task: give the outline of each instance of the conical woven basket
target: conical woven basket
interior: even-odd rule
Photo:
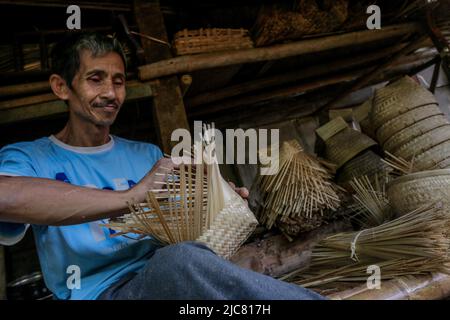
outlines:
[[[450,124],[450,123],[447,119],[443,114],[439,114],[419,121],[410,126],[405,128],[389,138],[383,145],[383,149],[388,151],[392,153],[395,153],[397,149],[411,140],[429,132],[436,128],[438,128]]]
[[[421,154],[414,157],[414,167],[420,170],[429,170],[436,167],[438,164],[450,156],[450,140],[448,140],[438,145],[437,145]]]
[[[390,203],[393,207],[398,215],[401,215],[414,210],[422,206],[438,202],[442,202],[446,206],[450,206],[450,169],[443,169],[439,170],[424,171],[403,176],[389,182],[387,186],[387,194]]]
[[[403,158],[409,162],[415,155],[419,155],[425,152],[433,147],[442,143],[450,139],[450,124],[434,129],[427,133],[417,137],[404,144],[394,152],[395,155]]]
[[[380,176],[380,177],[392,171],[392,168],[382,161],[381,157],[371,150],[367,150],[362,153],[349,161],[340,169],[338,174],[337,179],[339,183],[344,183],[350,181],[351,179],[366,176],[370,179],[376,175]]]
[[[371,117],[373,126],[376,131],[379,128],[387,122],[408,111],[424,105],[433,104],[438,104],[432,93],[425,88],[416,83],[411,77],[404,77],[399,80],[392,83],[383,88],[380,89],[375,92],[372,112]]]
[[[391,137],[395,135],[404,129],[424,119],[429,118],[433,116],[443,114],[437,105],[433,104],[430,105],[422,106],[411,110],[397,117],[390,120],[382,125],[376,132],[377,137],[380,144],[382,145]]]

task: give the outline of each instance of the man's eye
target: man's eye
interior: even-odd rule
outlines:
[[[102,80],[101,79],[97,77],[92,77],[88,79],[93,82],[98,83]]]

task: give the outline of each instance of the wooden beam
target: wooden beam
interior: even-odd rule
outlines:
[[[299,41],[291,43],[266,47],[193,55],[182,56],[149,64],[139,67],[139,79],[145,80],[182,73],[189,73],[193,71],[238,64],[274,60],[311,53],[319,52],[343,47],[360,45],[381,40],[403,36],[421,31],[421,26],[414,23],[408,23],[399,25],[391,26],[378,30],[359,31]]]
[[[51,101],[42,102],[38,103],[17,105],[12,108],[0,108],[0,124],[4,124],[40,118],[60,114],[67,113],[68,109],[65,103],[53,96],[55,98]],[[135,101],[141,99],[149,98],[153,96],[150,84],[148,83],[132,82],[134,83],[127,84],[127,95],[126,102]],[[29,97],[31,101],[33,97]],[[17,99],[13,101],[20,100]]]
[[[371,53],[349,58],[344,58],[334,61],[324,63],[285,73],[254,80],[227,87],[209,92],[199,94],[191,98],[187,99],[186,103],[188,110],[193,109],[198,106],[207,104],[232,97],[259,90],[266,89],[270,87],[278,86],[297,81],[326,74],[333,72],[340,71],[359,66],[367,63],[376,61],[389,55],[403,48],[404,44],[398,44],[391,47],[382,49]]]
[[[171,135],[174,130],[180,128],[189,129],[187,118],[182,95],[177,77],[173,76],[155,80],[151,83],[152,89],[155,94],[153,110],[155,125],[160,143],[160,145],[164,152],[170,153],[173,144],[171,141]],[[134,11],[139,31],[142,34],[168,42],[168,38],[164,22],[163,15],[160,8],[159,1],[134,0]],[[169,59],[172,55],[168,46],[142,37],[141,39],[145,57],[146,63],[151,63],[165,59]]]

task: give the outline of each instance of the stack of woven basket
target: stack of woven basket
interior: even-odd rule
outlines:
[[[381,157],[374,152],[371,148],[376,146],[377,144],[374,140],[360,132],[350,128],[342,117],[337,117],[315,131],[325,143],[325,155],[326,159],[332,162],[336,165],[338,182],[344,183],[350,180],[354,177],[367,176],[371,178],[377,174],[380,174],[389,170],[388,166],[382,161]]]
[[[441,111],[433,94],[409,77],[405,77],[383,88],[376,91],[373,102],[373,107],[371,115],[371,122],[379,143],[387,151],[408,161],[413,161],[415,169],[422,170],[445,168],[450,167],[450,123]]]

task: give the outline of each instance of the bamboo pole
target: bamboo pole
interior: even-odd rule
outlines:
[[[332,76],[309,82],[269,91],[249,96],[238,97],[224,101],[221,101],[216,104],[202,106],[201,108],[195,109],[188,113],[190,117],[197,117],[235,108],[241,106],[246,106],[274,99],[283,98],[309,92],[323,87],[340,83],[353,81],[373,69],[369,67]],[[386,70],[375,79],[371,79],[370,84],[381,82],[390,74],[407,72],[412,69],[428,61],[429,57],[434,57],[435,53],[432,52],[424,54],[415,54],[405,58],[404,60],[396,64],[391,68]]]
[[[29,94],[50,91],[50,86],[48,81],[42,81],[40,82],[26,83],[22,84],[12,85],[0,87],[0,97],[9,96],[19,95],[24,94]]]
[[[177,57],[160,61],[139,67],[139,77],[142,81],[180,73],[189,73],[193,71],[239,64],[275,60],[310,53],[314,53],[343,47],[360,45],[385,39],[398,37],[421,31],[421,25],[414,23],[407,23],[386,27],[380,30],[359,31],[342,34],[311,39],[267,47],[238,50],[215,53],[209,53]]]
[[[407,276],[381,282],[381,288],[377,290],[368,289],[367,284],[362,285],[346,290],[328,295],[327,297],[334,300],[441,300],[450,297],[450,276],[440,273],[433,273],[435,274],[416,276]]]
[[[188,109],[192,109],[198,106],[229,98],[235,96],[244,94],[253,91],[261,90],[269,87],[282,85],[288,83],[322,75],[355,67],[384,58],[403,48],[405,44],[399,44],[379,50],[375,52],[355,57],[340,59],[334,61],[308,67],[303,69],[259,79],[253,80],[210,92],[202,93],[186,100],[186,105]]]

